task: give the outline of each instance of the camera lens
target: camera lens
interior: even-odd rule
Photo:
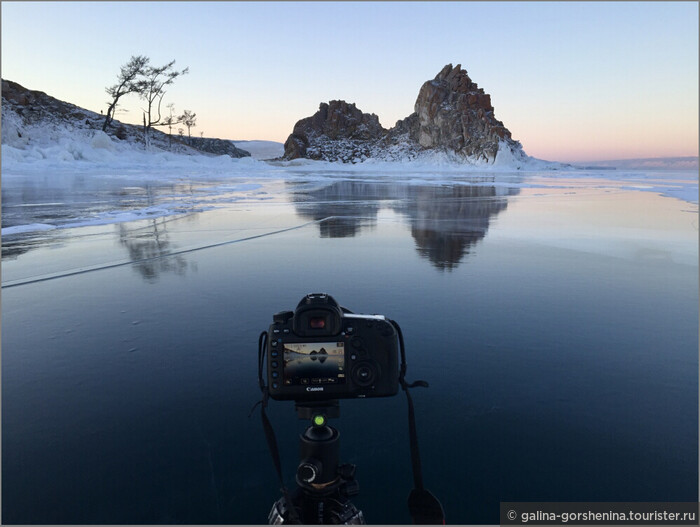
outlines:
[[[313,329],[321,329],[325,328],[325,317],[311,317],[309,320],[309,327]]]

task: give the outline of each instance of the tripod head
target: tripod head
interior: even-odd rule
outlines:
[[[295,409],[299,419],[310,419],[314,425],[320,426],[325,425],[326,421],[331,418],[339,418],[340,416],[339,400],[335,399],[318,401],[295,402]],[[323,418],[323,423],[319,420],[317,421],[318,418]]]
[[[300,419],[310,419],[311,423],[300,437],[300,462],[297,469],[296,481],[298,485],[304,489],[317,494],[326,494],[336,489],[340,483],[339,464],[339,432],[327,424],[329,418],[336,418],[340,417],[339,404],[337,400],[310,402],[296,404],[296,410]]]

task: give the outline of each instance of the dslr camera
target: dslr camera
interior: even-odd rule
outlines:
[[[277,400],[293,400],[297,402],[320,401],[332,399],[393,396],[397,393],[399,382],[399,346],[397,332],[393,324],[382,315],[370,315],[354,314],[343,308],[328,294],[314,293],[305,296],[298,304],[295,311],[283,311],[273,315],[273,322],[269,329],[267,347],[267,377],[270,397]]]

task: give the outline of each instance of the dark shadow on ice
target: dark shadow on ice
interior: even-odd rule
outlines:
[[[451,270],[457,267],[478,241],[485,237],[492,219],[506,209],[509,197],[516,195],[521,191],[516,187],[489,185],[494,179],[482,178],[478,184],[459,183],[441,184],[413,184],[397,182],[380,182],[347,180],[334,182],[319,188],[319,183],[287,182],[298,216],[315,220],[331,218],[319,224],[321,237],[352,237],[376,226],[377,216],[382,207],[393,210],[405,217],[410,227],[419,255],[427,259],[439,270]]]

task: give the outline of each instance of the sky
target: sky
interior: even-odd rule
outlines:
[[[187,109],[197,113],[197,124],[192,134],[239,140],[285,141],[297,121],[316,112],[320,103],[340,99],[355,103],[363,112],[377,114],[385,129],[411,114],[421,85],[434,77],[447,63],[461,64],[473,81],[490,94],[495,113],[530,156],[553,161],[576,161],[698,155],[698,2],[383,2],[20,2],[1,2],[1,77],[96,112],[107,109],[105,88],[115,83],[120,67],[134,55],[147,55],[156,66],[176,59],[175,67],[190,69],[168,89],[162,104],[173,103],[178,114]],[[143,103],[134,95],[125,98],[117,119],[140,124]]]

